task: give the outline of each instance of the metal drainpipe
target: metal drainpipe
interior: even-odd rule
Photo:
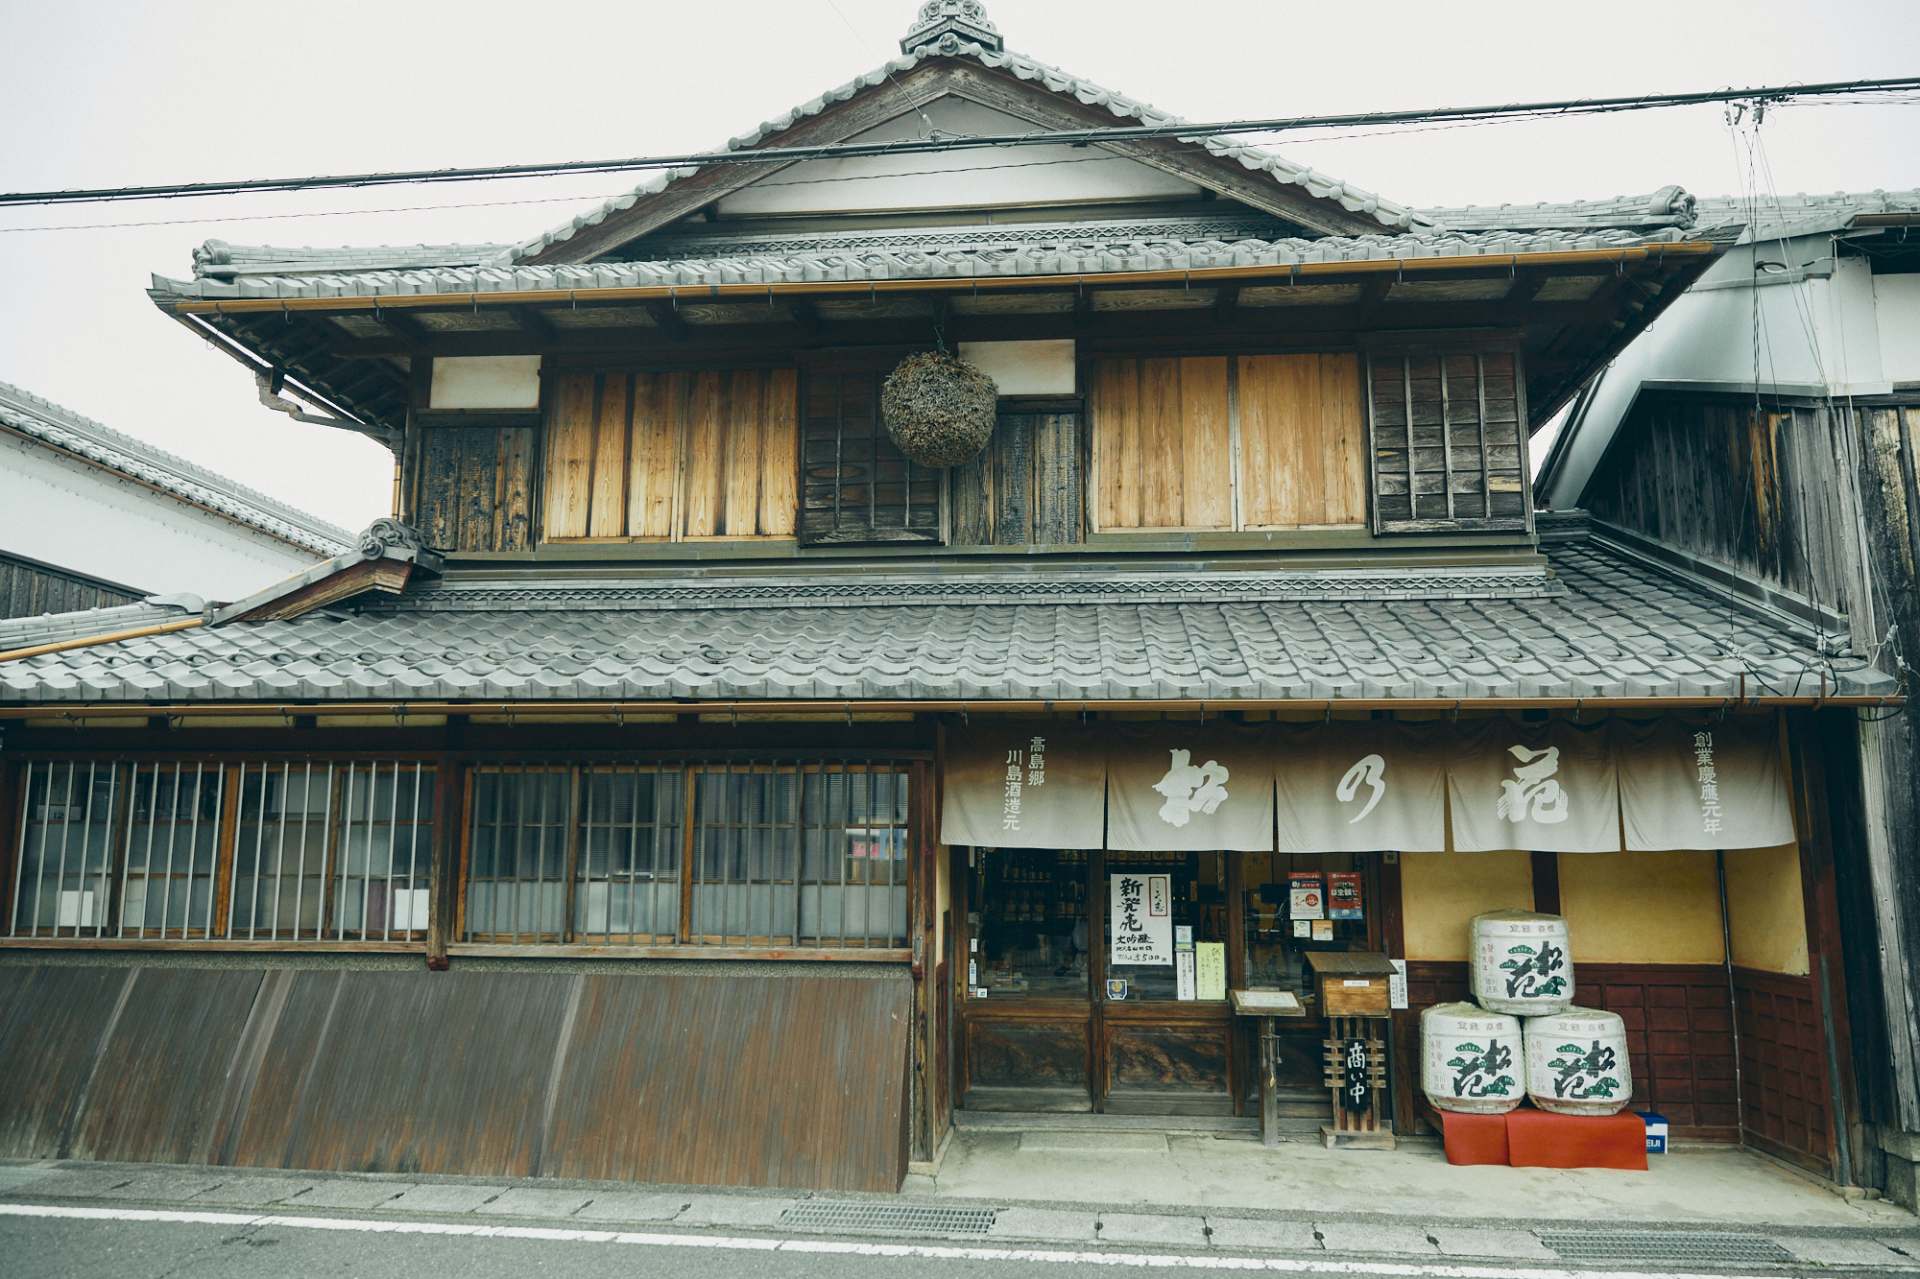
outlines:
[[[1741,1049],[1738,999],[1735,984],[1730,924],[1730,915],[1724,850],[1716,850],[1716,871],[1722,923],[1724,968],[1726,975],[1733,1041],[1736,1118],[1736,1137],[1745,1145],[1744,1070]]]

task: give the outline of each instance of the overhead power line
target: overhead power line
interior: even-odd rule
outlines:
[[[1821,83],[1722,89],[1694,92],[1397,111],[1035,131],[1006,135],[949,135],[875,143],[844,143],[610,159],[391,171],[46,191],[0,193],[0,207],[188,198],[272,192],[530,178],[587,173],[616,173],[723,164],[785,164],[797,161],[1032,146],[1079,146],[1168,138],[1198,138],[1447,121],[1476,121],[1573,117],[1731,102],[1779,103],[1808,98],[1843,98],[1851,95],[1920,93],[1920,76]]]

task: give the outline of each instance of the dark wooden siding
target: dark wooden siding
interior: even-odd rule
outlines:
[[[423,436],[417,502],[419,528],[430,547],[454,551],[510,551],[527,549],[531,543],[533,429],[529,427],[472,426],[426,426]]]
[[[1645,396],[1626,421],[1588,485],[1582,504],[1599,519],[1795,593],[1825,608],[1844,610],[1844,586],[1834,544],[1836,537],[1848,536],[1837,487],[1826,480],[1846,442],[1835,437],[1829,416],[1811,409],[1758,410],[1752,400],[1719,400]]]
[[[679,972],[506,971],[475,964],[451,973],[366,968],[214,967],[51,963],[0,964],[0,1124],[0,1157],[91,1159],[407,1173],[566,1177],[893,1192],[905,1174],[906,1086],[912,981],[906,971],[684,974]]]
[[[952,470],[952,538],[954,545],[1066,545],[1083,541],[1083,452],[1078,411],[1003,411],[988,448],[976,459]]]
[[[25,559],[0,553],[0,618],[30,617],[132,603],[141,599],[143,593]]]
[[[1458,529],[1523,530],[1531,527],[1531,492],[1524,423],[1526,415],[1517,355],[1508,350],[1467,352],[1374,352],[1368,356],[1368,427],[1372,464],[1374,527],[1379,533]]]
[[[1825,1174],[1831,1172],[1833,1151],[1832,1120],[1824,1032],[1811,977],[1759,972],[1736,968],[1734,982],[1739,1022],[1743,1134],[1749,1142],[1776,1155]]]

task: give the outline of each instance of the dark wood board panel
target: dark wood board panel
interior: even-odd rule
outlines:
[[[11,1158],[60,1158],[480,1176],[554,1176],[892,1192],[905,1174],[906,1078],[912,983],[909,974],[687,974],[635,965],[631,973],[501,970],[477,965],[450,972],[248,964],[230,967],[45,962],[0,965],[0,1152]]]
[[[106,607],[136,602],[141,598],[141,593],[18,557],[0,554],[0,618],[28,617]]]
[[[1831,1119],[1824,1036],[1811,978],[1735,968],[1734,975],[1740,1034],[1742,1129],[1747,1140],[1789,1160],[1825,1174],[1832,1173]]]

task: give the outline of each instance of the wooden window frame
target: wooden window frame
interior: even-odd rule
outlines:
[[[890,546],[944,546],[950,544],[949,468],[917,468],[932,473],[934,520],[931,529],[912,528],[914,464],[903,457],[906,468],[902,508],[905,524],[878,528],[872,518],[878,509],[873,478],[867,481],[869,520],[862,528],[841,530],[838,492],[843,489],[840,440],[836,438],[834,475],[831,483],[835,493],[834,528],[810,533],[807,522],[808,490],[824,482],[810,478],[807,449],[811,402],[819,378],[873,377],[875,466],[882,443],[891,445],[880,422],[880,386],[899,354],[891,352],[851,351],[806,362],[800,369],[799,387],[797,508],[794,537],[801,547]],[[835,402],[843,407],[839,417],[844,422],[844,395]]]
[[[427,945],[428,919],[404,929],[393,928],[395,869],[404,831],[413,858],[405,888],[430,890],[432,817],[420,818],[426,798],[411,800],[408,820],[397,821],[400,787],[411,777],[421,797],[431,797],[434,765],[418,756],[315,757],[95,756],[80,754],[36,757],[19,762],[8,785],[8,805],[19,810],[5,837],[13,845],[6,917],[0,921],[0,947],[421,950]],[[107,863],[100,876],[106,895],[90,925],[22,924],[22,910],[38,915],[46,884],[25,884],[29,832],[48,823],[33,821],[34,786],[85,771],[90,779],[105,775],[115,796],[107,827]],[[327,769],[328,804],[322,825],[319,888],[323,896],[313,929],[304,928],[298,909],[291,935],[274,923],[262,929],[258,915],[259,871],[268,840],[280,847],[256,807],[251,815],[241,811],[249,782],[264,780],[275,766]],[[361,829],[369,834],[368,855],[360,877],[363,905],[371,899],[379,830],[388,831],[387,913],[376,937],[365,925],[349,930],[337,895],[350,876],[347,845]],[[352,818],[349,779],[377,795],[382,772],[394,780],[385,819],[369,802],[364,819]],[[255,906],[248,924],[237,923],[235,891],[250,852],[253,858]],[[157,794],[164,778],[171,778],[165,822],[138,815],[135,787]],[[177,882],[185,884],[189,906],[179,926],[171,926],[169,897]],[[179,841],[195,850],[202,822],[212,826],[211,855],[194,850],[181,870]],[[153,883],[163,886],[160,924],[145,923]],[[141,920],[126,917],[128,886],[141,882]],[[181,787],[194,777],[194,814],[178,813]],[[191,909],[193,884],[208,880],[206,907],[196,915]],[[202,799],[210,787],[214,796],[213,813],[204,815]],[[275,815],[282,836],[291,826],[284,809]],[[56,872],[56,895],[65,883],[64,861]],[[241,830],[251,831],[252,849],[241,848]],[[299,892],[315,877],[300,876]]]
[[[1517,341],[1400,342],[1384,340],[1368,344],[1361,352],[1365,442],[1368,464],[1369,527],[1375,536],[1400,536],[1430,532],[1481,532],[1531,535],[1536,532],[1524,350]],[[1476,385],[1479,401],[1475,419],[1480,439],[1483,510],[1492,512],[1492,490],[1487,459],[1486,421],[1487,357],[1495,355],[1512,359],[1521,514],[1517,516],[1455,516],[1452,480],[1451,412],[1445,361],[1455,356],[1473,356],[1476,361]],[[1379,449],[1375,443],[1375,380],[1373,370],[1375,359],[1401,361],[1403,393],[1407,405],[1406,444],[1409,460],[1409,519],[1387,519],[1379,508]],[[1412,464],[1411,374],[1404,362],[1413,359],[1435,359],[1441,364],[1443,492],[1447,500],[1448,515],[1421,517]]]
[[[927,817],[922,797],[924,763],[910,759],[761,758],[702,758],[651,761],[485,762],[470,767],[459,866],[459,911],[449,953],[457,955],[628,954],[781,958],[866,958],[883,962],[907,958],[912,938],[916,851],[923,845]],[[674,934],[578,930],[581,850],[587,839],[588,817],[580,797],[591,792],[590,779],[611,772],[646,772],[675,779],[679,793],[672,832],[676,850],[677,922]],[[503,778],[537,773],[568,776],[571,799],[565,819],[566,876],[562,894],[560,930],[473,932],[469,917],[472,888],[483,881],[473,875],[475,837],[481,816],[478,779],[489,775]],[[793,776],[793,875],[731,877],[732,849],[716,849],[714,842],[740,830],[789,829],[787,822],[769,823],[706,820],[700,803],[703,777]],[[696,930],[697,888],[755,889],[791,886],[795,897],[791,929],[779,934]],[[848,936],[847,889],[876,887],[898,893],[906,911],[903,930]],[[853,813],[853,776],[889,775],[906,795],[905,820],[876,820],[876,813]],[[887,881],[851,878],[850,831],[895,831],[883,841],[898,852],[887,858]],[[840,889],[840,931],[809,934],[802,931],[805,893]],[[848,811],[837,826],[828,812],[817,825],[806,823],[807,777],[821,777],[821,799],[830,793],[830,778],[841,777]],[[836,876],[808,877],[806,836],[811,829],[820,832],[822,857],[828,857],[834,831],[841,836]],[[723,869],[716,880],[705,867],[718,851]],[[657,803],[653,826],[656,844],[663,825]]]

